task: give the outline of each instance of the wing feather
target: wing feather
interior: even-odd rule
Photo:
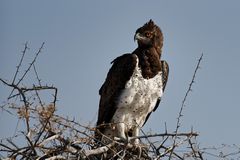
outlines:
[[[169,71],[169,67],[167,62],[163,60],[161,60],[162,77],[163,88],[163,92],[164,92],[168,79]],[[157,109],[160,103],[161,99],[161,98],[160,96],[156,103],[155,108],[154,106],[153,112]],[[143,125],[146,123],[149,117],[152,112],[150,112],[147,116],[145,121]]]
[[[135,54],[125,54],[119,57],[118,57],[112,62],[113,64],[108,73],[105,81],[99,91],[100,97],[100,102],[99,106],[98,117],[97,126],[103,124],[109,123],[111,120],[117,108],[117,102],[121,92],[125,87],[126,82],[130,79],[134,71],[136,63],[136,58]],[[104,130],[99,127],[99,129],[101,132]]]
[[[164,91],[168,80],[169,68],[168,63],[166,61],[162,60],[161,62],[162,68],[161,66],[162,70],[162,77],[163,89],[163,93]],[[161,100],[161,97],[158,98],[160,99],[158,99],[154,109],[153,111],[155,111],[158,107]]]

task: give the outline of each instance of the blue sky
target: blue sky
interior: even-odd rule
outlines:
[[[133,39],[136,29],[144,24],[151,18],[159,25],[164,34],[163,59],[169,63],[170,69],[169,79],[162,103],[156,112],[154,112],[144,127],[144,131],[164,132],[164,125],[166,121],[169,131],[174,131],[176,126],[176,120],[183,98],[193,74],[198,59],[202,53],[204,54],[201,68],[198,72],[193,89],[187,100],[186,106],[182,120],[180,131],[184,132],[189,131],[192,127],[200,134],[198,141],[202,147],[223,144],[240,144],[240,129],[239,124],[240,118],[239,95],[240,85],[240,73],[239,69],[240,49],[239,33],[240,23],[239,19],[240,11],[240,1],[234,0],[229,1],[217,0],[210,1],[206,0],[198,1],[185,0],[179,1],[156,0],[150,1],[129,1],[125,0],[116,2],[110,1],[82,1],[44,0],[40,1],[26,0],[19,1],[15,0],[1,0],[0,5],[0,18],[1,22],[0,29],[0,78],[11,80],[15,71],[25,42],[28,41],[30,49],[28,53],[30,58],[36,52],[43,42],[46,42],[43,51],[36,64],[40,76],[44,84],[54,84],[59,90],[57,113],[65,116],[74,117],[82,124],[95,123],[97,114],[99,97],[98,91],[102,84],[110,67],[110,62],[116,57],[122,54],[132,52],[137,46]],[[0,137],[5,137],[12,133],[16,126],[16,121],[4,112],[0,112],[0,128],[7,128],[0,131]],[[0,101],[4,101],[10,92],[1,83],[0,88]],[[32,81],[27,84],[32,85]]]

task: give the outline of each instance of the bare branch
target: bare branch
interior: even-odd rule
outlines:
[[[200,134],[193,132],[189,132],[191,133],[169,133],[155,134],[141,136],[135,137],[131,137],[131,140],[134,139],[150,138],[151,137],[178,137],[182,136],[189,137],[195,136],[195,137],[199,135]]]
[[[45,159],[48,160],[65,160],[67,158],[61,155],[56,155],[58,156],[53,156],[49,158]]]
[[[221,153],[216,153],[208,152],[210,149],[199,149],[199,146],[195,143],[196,137],[200,135],[192,129],[190,132],[185,132],[179,133],[180,122],[188,95],[192,89],[193,84],[202,59],[203,54],[199,60],[191,81],[186,93],[182,102],[181,108],[178,114],[177,124],[175,132],[171,133],[167,131],[167,126],[165,122],[165,133],[147,134],[142,130],[142,136],[130,137],[128,142],[124,142],[118,137],[111,138],[101,134],[109,143],[100,140],[96,140],[94,133],[99,132],[95,126],[83,125],[75,120],[70,118],[61,116],[56,113],[56,107],[58,88],[53,86],[43,85],[39,76],[35,62],[43,47],[44,43],[40,47],[34,58],[20,79],[16,82],[21,67],[28,47],[26,42],[21,59],[17,67],[12,83],[0,78],[0,82],[11,89],[12,91],[5,105],[1,106],[1,108],[7,108],[11,109],[11,113],[15,113],[18,121],[24,118],[26,125],[24,129],[17,128],[15,132],[21,133],[23,134],[17,134],[13,137],[6,139],[1,139],[0,144],[1,158],[16,159],[35,159],[40,160],[45,159],[49,160],[62,159],[70,159],[74,160],[83,159],[93,160],[100,159],[179,159],[193,158],[191,159],[202,160],[203,158],[202,154],[210,154],[220,158],[228,158],[233,156],[240,155],[240,147],[235,146],[235,151],[227,154]],[[35,82],[30,85],[32,86],[20,85],[25,79],[32,67],[34,71],[33,73],[36,77]],[[43,90],[46,95],[50,97],[49,103],[44,101],[41,96]],[[139,139],[141,143],[137,144],[132,143],[134,139]],[[20,145],[17,139],[21,139]],[[10,104],[13,100],[15,105]],[[215,150],[220,150],[223,148],[218,148]]]
[[[41,46],[36,54],[34,58],[27,69],[22,76],[15,85],[18,86],[24,78],[26,75],[28,73],[35,62],[38,56],[41,52],[45,43],[43,42]],[[22,57],[18,66],[19,66],[18,68],[17,66],[17,71],[14,77],[14,81],[12,82],[16,81],[15,80],[19,69],[22,63],[22,60],[25,54],[26,50],[24,48],[24,53]],[[14,89],[13,89],[10,94],[9,96],[10,98],[12,94],[14,90]],[[28,48],[26,43],[25,47],[26,49]],[[13,83],[11,83],[13,84],[15,83]]]
[[[200,67],[200,64],[203,56],[203,52],[202,55],[201,55],[195,68],[193,76],[188,88],[183,99],[179,113],[177,119],[175,134],[176,132],[177,134],[180,126],[180,120],[183,115],[183,110],[185,106],[186,101],[189,94],[192,89],[193,83],[194,83],[197,72]],[[173,146],[175,146],[176,140],[176,136],[174,139]],[[170,155],[169,158],[169,160],[171,159],[173,151]],[[172,151],[175,149],[173,147],[173,150]]]
[[[106,153],[109,149],[109,148],[113,147],[115,143],[111,143],[107,145],[96,149],[90,150],[88,150],[84,151],[85,157],[83,158],[86,158],[91,155],[97,155],[102,153]]]
[[[23,61],[24,57],[26,53],[27,49],[30,49],[28,47],[28,43],[27,41],[24,45],[24,50],[22,51],[22,55],[18,65],[17,64],[17,69],[14,75],[12,82],[12,84],[14,84],[18,73]]]

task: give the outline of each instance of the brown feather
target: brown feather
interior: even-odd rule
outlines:
[[[125,54],[117,58],[112,62],[113,64],[110,70],[109,71],[106,79],[99,91],[100,97],[101,95],[100,101],[98,114],[98,118],[97,125],[105,124],[110,123],[110,121],[116,110],[116,104],[119,97],[121,93],[121,90],[125,88],[125,85],[132,75],[136,64],[136,57],[132,54]],[[101,126],[98,128],[100,132],[103,132],[105,126],[101,127]]]
[[[161,69],[162,73],[163,85],[163,92],[164,92],[168,79],[169,71],[169,67],[167,62],[163,60],[161,61],[162,71]],[[144,125],[146,123],[148,119],[151,114],[153,112],[157,109],[161,101],[161,99],[160,97],[157,101],[157,102],[152,112],[151,111],[146,118]]]
[[[169,71],[167,62],[161,60],[161,51],[163,44],[163,35],[159,27],[151,20],[145,24],[137,30],[135,36],[139,33],[143,37],[139,37],[142,39],[138,39],[138,48],[131,53],[133,54],[125,54],[117,58],[112,62],[113,64],[107,75],[106,79],[99,91],[100,97],[101,95],[98,114],[97,127],[100,132],[103,133],[105,128],[104,124],[110,123],[112,118],[117,110],[117,102],[120,96],[122,91],[125,87],[126,82],[130,79],[134,71],[136,64],[136,55],[139,60],[139,66],[142,72],[143,78],[148,79],[152,78],[160,72],[163,71],[163,90],[164,90],[167,82],[168,76]],[[155,111],[161,99],[159,99],[153,111]],[[151,113],[150,112],[147,117],[144,124],[145,124],[147,120]]]

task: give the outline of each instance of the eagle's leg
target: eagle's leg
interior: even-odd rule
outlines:
[[[127,138],[125,132],[125,124],[122,122],[121,122],[117,124],[116,127],[116,132],[117,130],[116,136],[122,140],[122,141],[126,142],[127,140]]]
[[[133,129],[132,136],[132,137],[138,137],[139,136],[139,132],[140,130],[138,126],[137,126]],[[133,144],[136,144],[134,145],[139,144],[139,139],[137,138],[135,140],[134,138]]]

